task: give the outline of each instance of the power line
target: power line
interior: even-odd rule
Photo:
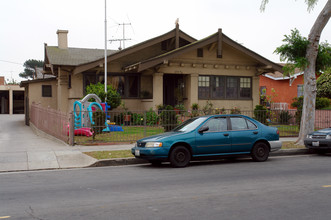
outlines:
[[[10,63],[14,64],[21,65],[23,66],[24,64],[10,61],[2,60],[0,60],[2,62]]]

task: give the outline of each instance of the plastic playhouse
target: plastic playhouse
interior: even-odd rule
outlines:
[[[77,135],[83,135],[88,136],[88,137],[93,135],[91,128],[95,123],[93,119],[93,112],[99,109],[104,112],[106,113],[106,120],[105,122],[106,128],[102,130],[105,132],[123,131],[123,127],[109,123],[110,117],[110,115],[108,115],[108,111],[110,110],[111,106],[106,103],[101,103],[100,99],[97,95],[93,94],[87,94],[83,99],[79,101],[75,101],[73,105],[74,115],[74,134]],[[88,100],[93,98],[96,102],[89,102]]]

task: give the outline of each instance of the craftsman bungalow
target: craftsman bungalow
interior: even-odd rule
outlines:
[[[216,33],[201,40],[197,40],[181,31],[178,24],[175,29],[162,35],[119,51],[109,50],[107,58],[108,73],[107,83],[112,85],[119,92],[127,107],[132,110],[147,110],[161,104],[168,105],[184,104],[187,109],[194,103],[204,106],[208,100],[212,101],[215,108],[223,108],[228,109],[236,107],[245,110],[252,110],[260,102],[259,91],[259,75],[267,72],[282,71],[282,66],[267,59],[239,44],[228,37],[219,29]],[[26,94],[29,99],[29,103],[39,102],[43,105],[66,112],[72,111],[74,101],[81,99],[84,95],[86,86],[91,83],[104,82],[104,51],[95,49],[69,48],[67,42],[67,35],[68,31],[58,30],[58,46],[49,46],[45,44],[44,73],[56,76],[56,78],[50,78],[25,81],[20,84],[26,88]]]

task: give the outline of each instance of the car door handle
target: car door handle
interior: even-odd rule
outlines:
[[[229,134],[227,132],[226,134],[222,134],[225,136],[229,136]]]
[[[253,134],[258,134],[258,131],[254,131]]]

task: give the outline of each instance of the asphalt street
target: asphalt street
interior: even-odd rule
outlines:
[[[271,157],[267,162],[260,163],[254,162],[250,159],[241,159],[233,162],[225,160],[210,162],[194,162],[188,168],[175,169],[166,164],[156,167],[146,164],[112,167],[43,171],[0,173],[0,216],[9,219],[255,219],[331,219],[331,175],[330,156],[301,155],[297,156]]]

